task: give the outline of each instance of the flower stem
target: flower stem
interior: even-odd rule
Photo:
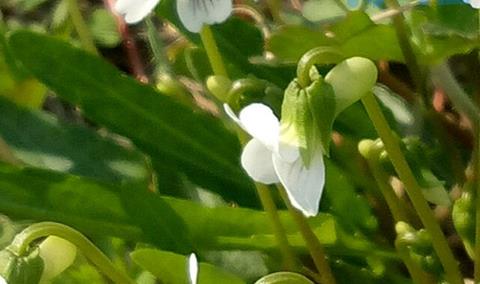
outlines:
[[[268,0],[266,1],[270,12],[275,23],[280,25],[285,23],[284,22],[282,19],[280,14],[282,1],[280,0]]]
[[[94,54],[98,55],[98,51],[95,45],[93,38],[85,21],[82,15],[78,4],[78,0],[68,0],[68,11],[70,15],[71,19],[79,38],[82,45],[86,50]]]
[[[289,199],[287,193],[285,189],[282,185],[277,185],[278,190],[288,209],[295,222],[299,228],[301,234],[304,240],[312,258],[317,269],[322,279],[322,284],[335,284],[336,282],[329,265],[325,254],[323,248],[318,239],[312,230],[305,217],[301,212],[294,208]]]
[[[474,155],[473,160],[474,164],[473,169],[474,167],[475,202],[475,211],[476,215],[475,228],[475,244],[474,253],[475,257],[474,266],[474,283],[479,283],[480,279],[480,178],[479,174],[480,168],[480,130],[478,127],[474,129],[476,136],[476,146],[474,152],[473,150]]]
[[[407,26],[405,22],[405,18],[403,14],[397,14],[392,19],[399,43],[401,49],[410,74],[414,81],[417,91],[421,94],[421,98],[424,105],[428,100],[426,94],[424,80],[424,76],[410,42],[410,31]],[[386,0],[385,2],[387,7],[390,9],[399,9],[401,8],[397,0]]]
[[[228,75],[220,53],[212,32],[210,27],[205,24],[200,33],[201,38],[212,68],[215,75],[219,75],[223,76],[228,77]]]
[[[271,221],[274,233],[276,237],[283,259],[283,263],[284,269],[292,271],[296,268],[296,259],[292,249],[289,243],[287,238],[286,233],[281,223],[276,206],[273,200],[272,196],[268,187],[262,184],[256,183],[256,188],[260,199],[265,211],[267,215]]]
[[[23,255],[28,249],[30,244],[34,241],[41,238],[53,235],[59,237],[68,241],[75,245],[85,256],[90,261],[104,274],[115,283],[124,284],[134,284],[135,282],[122,272],[116,269],[110,260],[89,240],[79,232],[70,227],[62,224],[50,222],[42,222],[30,226],[17,235],[9,247],[10,251],[18,255]]]
[[[401,204],[390,186],[388,182],[389,178],[388,174],[385,171],[379,164],[376,157],[367,157],[368,164],[370,168],[380,190],[385,199],[395,221],[395,223],[400,221],[409,222],[408,219],[407,214]]]
[[[412,203],[426,229],[429,233],[431,237],[433,246],[445,270],[447,280],[452,284],[459,284],[463,283],[462,277],[457,263],[445,237],[430,208],[422,193],[421,189],[414,176],[402,152],[398,141],[389,126],[375,98],[372,93],[369,93],[362,98],[363,104],[379,135],[384,144],[385,148],[392,163],[401,180],[402,180]]]

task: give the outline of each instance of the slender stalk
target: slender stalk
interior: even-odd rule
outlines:
[[[131,34],[127,25],[124,19],[114,11],[114,0],[103,0],[106,7],[112,14],[116,21],[117,29],[120,34],[122,38],[122,44],[127,56],[127,61],[129,64],[132,73],[136,79],[144,83],[148,83],[148,77],[145,71],[145,68],[141,58],[139,50],[135,40]]]
[[[404,15],[400,13],[392,17],[393,24],[396,31],[397,36],[399,43],[401,49],[408,68],[411,75],[414,81],[417,91],[421,94],[421,98],[424,105],[428,102],[428,98],[426,97],[426,93],[424,81],[424,76],[410,42],[410,31],[405,23],[405,19]],[[386,0],[385,3],[388,8],[397,10],[401,8],[397,0]]]
[[[378,163],[378,162],[373,160],[373,158],[369,158],[368,161],[369,166],[380,190],[385,199],[395,221],[395,223],[400,221],[409,222],[406,211],[401,206],[401,204],[390,186],[388,182],[389,180],[389,176],[385,171]]]
[[[280,15],[281,8],[282,2],[281,0],[267,0],[267,4],[268,6],[273,19],[276,24],[284,24],[284,23]]]
[[[362,101],[372,122],[385,146],[385,148],[394,167],[403,183],[415,209],[426,229],[429,233],[432,239],[433,246],[445,270],[447,280],[452,284],[462,284],[463,280],[457,263],[445,237],[430,208],[421,191],[421,189],[414,176],[402,152],[398,141],[389,126],[375,98],[371,92],[363,97]]]
[[[48,222],[42,222],[30,226],[16,236],[9,248],[12,252],[18,255],[23,255],[27,251],[30,244],[34,241],[41,238],[53,235],[64,239],[75,245],[85,256],[91,262],[104,274],[115,283],[124,284],[133,284],[135,282],[122,272],[116,269],[112,262],[94,244],[79,232],[70,227],[58,223]]]
[[[201,38],[212,68],[215,75],[219,75],[223,76],[228,77],[228,73],[227,72],[220,53],[212,32],[210,27],[205,24],[200,33]]]
[[[94,54],[99,54],[94,42],[93,38],[85,21],[81,13],[77,0],[68,0],[68,11],[70,15],[71,19],[79,38],[82,45],[86,50]]]
[[[370,145],[366,147],[366,152],[361,151],[366,159],[373,174],[379,188],[386,201],[395,222],[396,223],[401,221],[405,222],[409,222],[405,208],[402,208],[401,204],[389,184],[389,176],[379,163],[378,159],[379,155],[379,151],[372,144],[376,142],[371,141]],[[418,265],[411,259],[408,248],[399,242],[395,242],[395,247],[399,256],[400,256],[406,267],[414,283],[420,283],[425,284],[430,283],[434,283],[429,275],[420,269]],[[361,143],[370,143],[366,141]],[[360,143],[359,148],[360,149],[361,145]]]
[[[474,151],[474,155],[473,159],[474,165],[474,173],[475,197],[475,213],[476,211],[475,230],[475,244],[474,253],[475,257],[474,266],[474,283],[480,283],[480,277],[480,179],[479,175],[480,167],[480,129],[476,127],[475,131],[476,135],[476,147]]]
[[[277,185],[279,192],[287,207],[289,212],[297,225],[309,251],[311,256],[318,271],[322,280],[322,284],[335,284],[336,282],[329,265],[325,254],[323,248],[318,239],[312,230],[305,217],[301,212],[294,208],[289,199],[287,193],[285,189],[282,185]]]
[[[283,259],[283,263],[284,269],[293,271],[296,266],[296,259],[292,249],[288,241],[286,233],[281,223],[276,206],[270,192],[270,189],[266,186],[262,184],[256,183],[256,188],[260,199],[264,209],[272,224],[272,227],[278,243]]]

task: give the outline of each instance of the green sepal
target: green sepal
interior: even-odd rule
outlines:
[[[27,256],[18,257],[7,249],[0,252],[0,272],[1,276],[5,279],[7,283],[12,284],[26,284],[39,283],[42,275],[44,266],[43,261],[39,255],[39,250],[37,249],[34,250]]]
[[[290,145],[299,148],[301,156],[307,169],[311,161],[318,144],[323,152],[328,157],[329,153],[330,139],[335,117],[335,95],[332,87],[319,76],[307,88],[302,88],[296,79],[290,83],[285,92],[282,108],[282,113],[280,125],[280,143]]]
[[[302,158],[306,167],[308,167],[310,163],[310,158],[313,154],[312,147],[316,141],[312,141],[312,133],[308,129],[313,127],[313,118],[308,106],[308,98],[305,90],[298,84],[297,80],[293,80],[286,89],[282,105],[282,114],[280,124],[280,143],[281,147],[287,146],[298,147]]]
[[[307,87],[306,91],[308,99],[309,108],[314,120],[313,123],[317,126],[318,134],[323,154],[329,157],[330,144],[331,140],[331,135],[334,121],[336,116],[335,111],[336,104],[335,95],[332,86],[320,78]],[[315,133],[311,134],[315,136]]]

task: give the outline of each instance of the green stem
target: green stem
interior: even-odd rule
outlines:
[[[432,239],[433,246],[445,270],[447,280],[452,284],[462,284],[463,280],[457,263],[445,237],[430,208],[422,193],[421,189],[414,176],[402,152],[398,141],[389,126],[375,98],[371,92],[363,97],[362,101],[372,122],[384,144],[389,157],[395,169],[403,183],[413,205],[426,229],[429,233]]]
[[[407,215],[405,211],[398,199],[393,190],[389,184],[389,176],[381,166],[375,157],[368,157],[368,163],[374,177],[381,192],[385,199],[394,219],[396,223],[400,221],[409,222]]]
[[[426,97],[426,93],[424,81],[424,76],[417,59],[411,44],[410,39],[410,31],[405,23],[405,19],[403,14],[397,14],[392,19],[399,43],[401,49],[406,63],[410,73],[414,81],[417,91],[421,94],[421,98],[424,105],[428,102],[428,98]],[[391,9],[400,9],[401,7],[397,0],[386,0],[385,2],[387,7]]]
[[[68,241],[75,245],[85,256],[90,261],[104,274],[115,283],[124,284],[133,284],[135,282],[122,272],[117,270],[111,261],[89,240],[79,232],[70,227],[58,223],[48,222],[42,222],[30,226],[17,235],[9,247],[12,252],[18,255],[24,255],[32,242],[38,239],[53,235],[59,237]]]
[[[475,131],[476,135],[476,147],[474,151],[474,156],[472,160],[474,161],[474,172],[475,198],[475,210],[476,214],[475,229],[475,244],[474,253],[475,257],[474,266],[474,283],[480,283],[480,222],[480,178],[479,174],[480,168],[480,129],[476,127]]]
[[[267,4],[269,8],[270,12],[275,23],[280,25],[285,23],[284,22],[282,19],[280,14],[282,2],[281,0],[267,0]]]
[[[208,57],[213,70],[214,74],[217,75],[228,77],[228,73],[227,72],[220,53],[212,32],[208,25],[204,25],[200,33],[201,38]]]
[[[270,189],[266,186],[262,184],[256,183],[256,188],[260,199],[264,209],[267,215],[271,221],[274,234],[276,237],[282,256],[284,269],[292,271],[296,268],[296,259],[292,249],[290,245],[285,231],[281,223],[276,206],[270,192]]]
[[[322,284],[335,284],[336,282],[329,265],[325,254],[323,248],[318,239],[312,230],[305,217],[301,212],[294,208],[289,199],[287,193],[285,189],[282,185],[278,185],[277,187],[281,196],[285,203],[287,207],[289,212],[293,218],[298,227],[308,249],[316,267],[322,279]]]
[[[85,21],[81,13],[77,0],[68,0],[68,11],[70,15],[72,21],[81,43],[84,48],[88,51],[94,54],[99,54],[94,42],[93,38]]]

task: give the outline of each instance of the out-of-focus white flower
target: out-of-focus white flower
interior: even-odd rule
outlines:
[[[320,200],[325,182],[325,169],[322,152],[319,147],[314,153],[308,168],[305,166],[298,147],[283,145],[280,146],[280,125],[279,121],[270,108],[262,104],[254,103],[241,110],[238,118],[230,107],[225,103],[224,108],[227,114],[241,127],[254,138],[247,143],[241,155],[241,163],[243,167],[252,179],[258,182],[266,184],[272,184],[280,182],[285,188],[289,198],[293,206],[298,209],[306,216],[313,216],[318,214]]]
[[[188,274],[189,284],[195,284],[197,283],[198,273],[198,262],[195,254],[193,253],[189,255],[187,266],[188,270]]]
[[[115,4],[114,8],[115,8],[116,12],[124,16],[127,23],[132,24],[140,22],[143,19],[153,10],[160,0],[118,0]]]
[[[480,9],[480,0],[462,0],[466,3],[472,5],[470,6],[476,9]]]
[[[232,12],[232,0],[177,0],[176,4],[178,16],[186,29],[197,34],[202,29],[203,25],[209,25],[225,21]],[[115,9],[119,14],[124,15],[126,22],[130,24],[136,23],[140,21],[148,15],[153,10],[160,0],[118,0],[115,5]]]
[[[6,280],[1,276],[0,277],[0,284],[7,284]]]

